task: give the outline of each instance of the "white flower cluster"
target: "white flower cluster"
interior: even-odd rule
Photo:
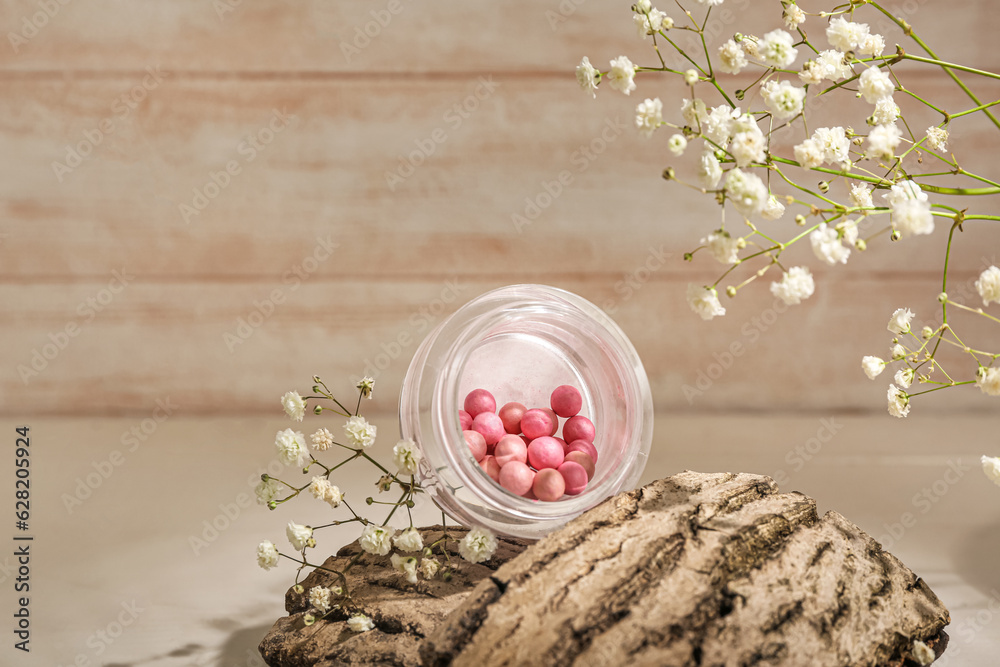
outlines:
[[[312,479],[308,489],[316,499],[327,502],[333,508],[338,507],[343,500],[343,494],[338,487],[334,485],[325,477],[315,476]]]
[[[422,454],[412,439],[402,439],[394,446],[393,453],[393,460],[399,472],[404,474],[415,475],[422,459]]]
[[[376,437],[377,427],[371,424],[362,416],[356,415],[350,417],[344,425],[344,432],[348,439],[355,447],[364,448],[370,447],[374,442]]]

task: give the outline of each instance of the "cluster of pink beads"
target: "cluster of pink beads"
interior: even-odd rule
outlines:
[[[581,393],[571,385],[561,385],[551,393],[550,408],[528,408],[519,402],[510,402],[502,406],[498,413],[495,397],[486,389],[475,389],[466,396],[463,410],[459,410],[459,417],[465,440],[473,455],[487,475],[510,492],[533,500],[556,501],[566,495],[581,494],[593,476],[598,455],[593,443],[596,435],[594,424],[586,417],[579,415],[583,402]],[[560,417],[567,419],[562,428],[562,437],[557,437]]]

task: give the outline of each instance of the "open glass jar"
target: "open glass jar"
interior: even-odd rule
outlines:
[[[501,534],[538,539],[614,494],[634,487],[643,471],[652,441],[653,418],[652,401],[647,376],[634,348],[617,324],[597,306],[570,292],[548,286],[528,284],[503,287],[474,298],[435,328],[416,350],[401,388],[399,413],[402,437],[414,439],[424,455],[418,473],[420,484],[442,510],[461,524],[483,526]],[[578,387],[584,400],[580,413],[593,421],[597,433],[594,444],[599,452],[594,476],[581,494],[546,503],[514,495],[492,480],[477,463],[463,435],[458,416],[466,395],[475,388],[486,388],[496,397],[497,407],[514,400],[530,407],[548,407],[551,390],[562,384]]]

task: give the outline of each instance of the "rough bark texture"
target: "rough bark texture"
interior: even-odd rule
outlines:
[[[834,511],[818,518],[814,501],[799,493],[780,494],[771,478],[746,474],[706,474],[686,472],[615,497],[525,550],[523,541],[504,540],[496,556],[484,566],[464,563],[452,582],[423,581],[412,587],[386,568],[364,568],[356,603],[375,620],[376,630],[355,636],[340,621],[322,622],[308,628],[302,625],[303,597],[290,593],[285,606],[292,615],[278,621],[260,648],[273,666],[354,664],[439,665],[615,665],[742,666],[746,665],[881,666],[908,664],[914,639],[924,640],[940,654],[946,643],[947,610],[925,583],[856,526]],[[305,585],[330,582],[319,572]],[[342,550],[338,559],[356,552],[356,543]]]

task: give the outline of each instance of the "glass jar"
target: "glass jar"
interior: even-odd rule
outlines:
[[[424,454],[417,473],[420,483],[436,504],[454,520],[465,525],[482,525],[497,533],[537,539],[617,493],[635,487],[647,460],[653,432],[652,398],[646,373],[632,344],[613,320],[594,304],[572,293],[548,286],[527,284],[504,287],[484,294],[464,305],[430,332],[413,356],[401,389],[399,410],[402,438],[412,438]],[[599,453],[594,476],[581,494],[546,503],[514,495],[492,480],[475,460],[463,436],[458,415],[467,394],[477,387],[489,390],[497,399],[497,408],[512,400],[531,407],[548,407],[552,389],[565,384],[579,388],[584,399],[580,414],[590,418],[597,430],[594,444]]]

